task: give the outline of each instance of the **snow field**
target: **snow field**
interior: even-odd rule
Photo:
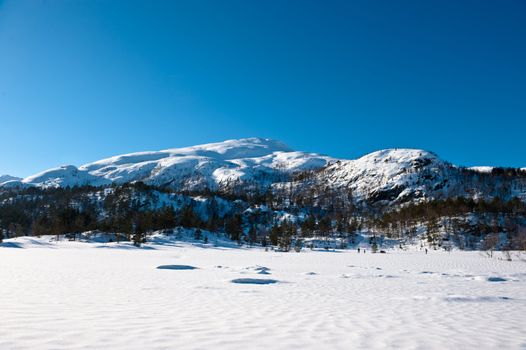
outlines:
[[[410,252],[390,251],[386,254],[359,254],[355,251],[284,253],[252,249],[192,245],[188,243],[149,244],[140,249],[124,244],[108,244],[69,242],[50,243],[48,238],[39,239],[23,238],[9,240],[0,245],[0,349],[248,349],[351,349],[401,348],[406,349],[518,349],[526,347],[526,262],[516,260],[511,262],[484,257],[479,252]],[[266,280],[274,280],[273,284],[260,284]],[[176,267],[158,269],[163,264]]]

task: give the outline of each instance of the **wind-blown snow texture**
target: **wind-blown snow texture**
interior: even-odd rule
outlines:
[[[0,300],[0,349],[314,349],[520,349],[525,347],[524,319],[526,312],[526,263],[515,258],[511,262],[483,256],[477,252],[409,251],[389,250],[387,254],[365,254],[350,250],[331,252],[309,250],[298,253],[267,252],[259,248],[246,249],[210,244],[192,244],[160,237],[139,250],[127,243],[108,243],[50,242],[50,237],[34,238],[10,239],[0,245],[0,276],[2,296]],[[157,269],[161,265],[187,265],[197,267],[192,270]]]

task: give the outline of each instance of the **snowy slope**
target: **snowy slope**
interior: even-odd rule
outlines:
[[[329,166],[322,172],[318,174],[318,181],[328,183],[337,189],[347,188],[351,190],[354,197],[358,200],[371,199],[375,201],[403,201],[409,198],[413,199],[423,197],[432,189],[448,189],[447,179],[456,168],[446,162],[441,160],[434,154],[426,151],[414,149],[389,149],[371,153],[356,160],[341,161]]]
[[[10,181],[14,181],[23,180],[20,178],[9,175],[0,175],[0,184]]]
[[[99,185],[110,184],[111,182],[90,174],[89,172],[81,171],[74,166],[70,165],[66,165],[56,168],[50,169],[26,178],[21,181],[24,183],[38,185],[45,187],[71,186],[92,185]]]
[[[282,174],[322,167],[334,159],[316,154],[294,151],[284,144],[278,141],[260,138],[248,138],[181,148],[152,152],[145,152],[126,154],[105,159],[76,168],[71,165],[54,168],[26,178],[22,180],[23,184],[47,187],[88,185],[99,186],[114,183],[119,184],[136,181],[142,181],[151,185],[190,189],[207,187],[214,189],[236,180],[272,182]]]
[[[489,200],[496,197],[506,200],[515,197],[526,199],[526,178],[518,176],[514,178],[509,178],[494,176],[486,168],[464,168],[458,167],[438,158],[436,154],[427,151],[415,149],[388,149],[368,154],[356,160],[338,161],[316,173],[315,186],[332,188],[335,192],[344,193],[351,193],[356,203],[388,205],[434,199],[443,199],[460,196],[476,199]]]
[[[495,167],[489,166],[473,166],[475,167],[471,167],[468,169],[483,173],[491,173],[494,168]]]
[[[1,175],[0,178],[0,187],[8,188],[15,187],[19,188],[29,186],[22,183],[22,178],[16,177],[9,175]]]

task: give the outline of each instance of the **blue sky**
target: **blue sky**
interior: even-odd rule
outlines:
[[[113,155],[136,151],[155,150],[244,137],[258,136],[278,139],[299,150],[319,152],[342,158],[354,158],[378,149],[400,147],[421,148],[434,151],[447,160],[460,165],[526,166],[526,1],[255,1],[120,1],[0,0],[0,172],[23,176],[62,164],[78,165]]]

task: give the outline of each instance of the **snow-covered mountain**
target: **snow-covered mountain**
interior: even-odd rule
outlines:
[[[513,169],[516,175],[493,175],[492,171],[497,168],[489,167],[461,168],[441,159],[434,153],[416,149],[387,149],[368,154],[356,160],[338,161],[317,172],[316,179],[318,186],[324,184],[340,193],[349,191],[353,194],[355,202],[366,202],[386,205],[409,202],[417,202],[430,199],[443,199],[460,196],[475,199],[482,199],[489,200],[496,197],[506,200],[516,197],[526,200],[526,172],[519,173],[519,169]]]
[[[0,175],[0,185],[1,185],[7,182],[14,181],[21,181],[22,179],[18,177],[13,176],[5,174],[6,175]]]
[[[276,188],[287,186],[301,191],[314,188],[328,188],[341,193],[352,193],[355,202],[365,201],[385,204],[462,195],[474,198],[490,197],[496,194],[526,198],[526,184],[523,178],[506,181],[494,180],[488,182],[485,177],[492,175],[489,168],[462,169],[442,160],[430,152],[414,149],[391,149],[374,152],[355,160],[336,159],[324,155],[295,151],[280,141],[261,138],[247,138],[182,148],[170,149],[161,151],[133,153],[112,157],[77,167],[70,165],[54,168],[20,180],[7,181],[3,186],[19,186],[58,187],[90,185],[99,186],[141,181],[149,185],[166,187],[176,190],[214,190],[230,188],[235,185],[248,186],[262,189],[272,185]],[[313,171],[307,181],[298,179],[292,176],[309,170]]]
[[[446,186],[451,173],[457,171],[457,168],[446,162],[441,160],[434,154],[426,151],[414,149],[389,149],[370,153],[356,160],[340,161],[329,166],[317,175],[318,181],[328,183],[337,190],[348,189],[352,191],[353,195],[357,200],[394,201],[402,202],[406,199],[422,198],[432,190],[442,188]]]
[[[336,160],[330,157],[311,153],[293,151],[286,145],[278,141],[261,138],[247,138],[182,148],[169,149],[161,151],[133,153],[112,157],[77,167],[69,165],[47,170],[19,181],[20,186],[29,185],[44,187],[92,185],[96,186],[141,181],[149,185],[168,186],[177,189],[207,188],[216,189],[234,181],[258,181],[268,184],[274,182],[280,175],[324,167],[330,162]]]

